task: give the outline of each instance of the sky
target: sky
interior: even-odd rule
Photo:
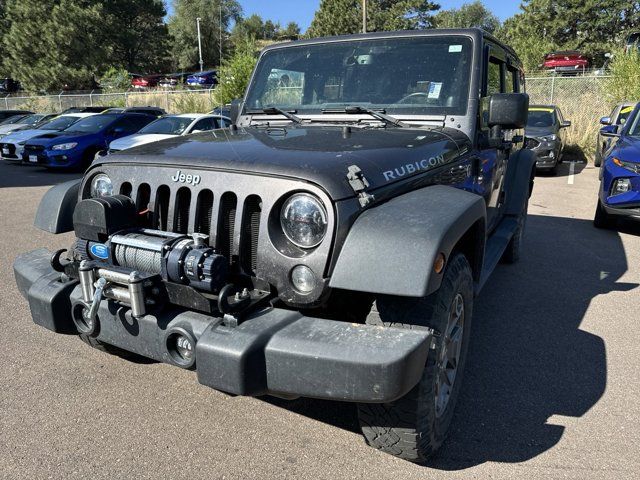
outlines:
[[[320,3],[320,0],[239,0],[246,16],[256,13],[264,18],[279,22],[284,25],[291,21],[297,22],[304,31],[308,28],[313,18],[314,14]],[[518,12],[521,0],[484,0],[485,6],[493,12],[501,21],[509,17]],[[462,4],[471,2],[468,0],[436,0],[440,4],[442,9],[455,8],[459,8]]]

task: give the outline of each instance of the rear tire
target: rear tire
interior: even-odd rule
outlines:
[[[409,393],[400,399],[386,404],[358,404],[359,421],[364,437],[369,445],[390,454],[412,462],[421,463],[427,460],[440,446],[446,437],[454,412],[462,380],[469,340],[473,305],[473,280],[470,266],[464,255],[458,253],[453,255],[446,269],[440,290],[424,298],[379,297],[365,323],[372,325],[382,325],[387,327],[413,329],[433,328],[442,335],[435,340],[436,348],[430,351],[421,380]]]
[[[601,165],[602,159],[601,152],[600,154],[597,150],[594,157],[594,166],[596,167],[600,167]]]
[[[613,218],[605,211],[599,199],[598,201],[594,218],[593,223],[596,228],[603,229],[609,229],[613,227],[615,222]]]

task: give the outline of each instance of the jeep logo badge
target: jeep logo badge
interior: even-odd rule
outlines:
[[[176,174],[170,178],[173,182],[189,184],[193,186],[197,186],[201,181],[201,177],[198,175],[187,174],[183,173],[179,170],[177,170]]]

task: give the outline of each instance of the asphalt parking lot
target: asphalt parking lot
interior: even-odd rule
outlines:
[[[194,373],[157,363],[134,363],[90,349],[76,338],[56,335],[32,324],[27,304],[15,287],[11,265],[16,254],[44,246],[52,249],[69,246],[70,235],[54,237],[32,227],[36,206],[49,185],[75,177],[1,163],[0,168],[0,378],[0,479],[67,478],[224,478],[233,479],[299,478],[320,479],[365,478],[441,479],[450,478],[638,478],[640,474],[640,299],[640,227],[623,224],[620,232],[596,230],[591,223],[596,201],[597,168],[563,164],[557,177],[537,177],[527,226],[526,253],[519,265],[498,267],[476,303],[473,334],[462,395],[449,439],[430,467],[415,466],[367,447],[357,431],[354,407],[347,404],[306,400],[290,402],[229,396],[197,384]]]

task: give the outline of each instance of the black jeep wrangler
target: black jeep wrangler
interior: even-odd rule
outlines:
[[[94,347],[110,351],[119,349],[196,371],[199,383],[233,394],[293,398],[301,396],[356,402],[364,436],[375,447],[411,461],[423,461],[443,443],[459,392],[470,335],[474,298],[500,260],[512,263],[519,258],[536,158],[522,146],[528,106],[520,63],[513,51],[480,29],[380,33],[301,41],[268,47],[260,57],[244,99],[233,103],[233,127],[145,145],[97,159],[80,182],[57,185],[46,194],[37,212],[36,226],[52,233],[74,231],[76,239],[69,250],[52,253],[43,249],[18,256],[14,266],[17,284],[29,302],[34,322],[57,333],[77,335]]]

